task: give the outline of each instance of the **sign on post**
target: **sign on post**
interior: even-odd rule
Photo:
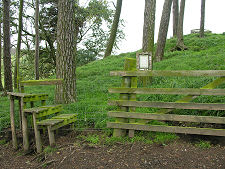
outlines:
[[[137,54],[137,69],[140,70],[152,70],[153,66],[152,65],[152,53],[148,53],[145,52]]]

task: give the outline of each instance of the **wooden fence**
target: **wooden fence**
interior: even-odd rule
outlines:
[[[213,89],[225,82],[225,70],[197,70],[193,71],[189,70],[173,71],[153,70],[155,71],[136,71],[136,59],[125,59],[125,71],[114,71],[110,72],[111,76],[122,76],[122,84],[120,88],[113,88],[109,89],[109,93],[119,93],[120,97],[119,100],[113,100],[109,101],[109,105],[118,106],[118,111],[114,111],[108,112],[108,116],[116,118],[115,122],[108,122],[107,127],[115,129],[113,135],[116,137],[125,135],[127,130],[129,130],[129,136],[133,138],[135,130],[152,131],[178,133],[208,135],[221,136],[225,136],[225,129],[206,128],[173,126],[153,125],[146,124],[151,120],[170,121],[204,123],[225,124],[225,117],[203,116],[188,115],[166,114],[175,109],[186,109],[209,110],[225,110],[225,104],[219,103],[192,103],[190,101],[199,96],[203,95],[210,96],[210,95],[217,96],[225,96],[225,89]],[[176,76],[181,77],[185,77],[189,76],[194,77],[218,77],[216,80],[199,89],[185,88],[137,88],[137,76],[150,76],[154,77],[158,76],[167,77]],[[176,102],[158,102],[140,101],[136,101],[136,94],[153,94],[182,95],[187,95]],[[154,113],[141,113],[135,112],[136,107],[161,108],[161,109]],[[141,119],[143,120],[136,120]]]

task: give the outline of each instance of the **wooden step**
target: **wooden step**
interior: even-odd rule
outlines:
[[[61,114],[59,115],[51,118],[54,119],[71,119],[76,117],[78,115],[76,114]]]
[[[60,123],[64,121],[63,119],[47,119],[37,122],[37,125],[48,126],[52,126]]]
[[[36,101],[47,100],[48,98],[48,94],[33,94],[21,93],[11,92],[7,92],[7,94],[11,97],[18,99],[19,98],[23,98],[23,102],[29,102]]]
[[[26,113],[40,113],[48,110],[48,108],[36,107],[34,108],[24,109],[23,111]]]
[[[36,118],[39,118],[51,115],[56,113],[60,113],[58,112],[62,111],[63,107],[62,109],[62,105],[47,105],[49,106],[45,106],[34,108],[24,109],[25,114],[26,113],[31,113],[29,114],[36,113]]]

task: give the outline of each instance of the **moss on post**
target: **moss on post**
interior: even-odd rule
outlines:
[[[125,61],[124,66],[124,70],[129,71],[135,71],[136,69],[136,59],[128,58],[126,58]],[[132,83],[135,87],[135,84],[137,84],[137,79],[136,81],[135,77],[122,77],[121,87],[132,87]],[[114,129],[113,136],[116,137],[125,136],[126,134],[126,130],[118,129]],[[120,94],[120,100],[129,100],[131,95],[133,99],[135,95],[135,100],[136,99],[136,95],[135,94],[125,94]],[[129,120],[124,118],[116,118],[116,122],[129,122]],[[129,111],[129,107],[120,107],[119,110],[124,111]]]

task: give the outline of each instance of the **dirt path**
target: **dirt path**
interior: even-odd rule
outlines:
[[[24,155],[19,151],[13,151],[10,144],[0,145],[0,169],[39,168],[69,169],[71,168],[82,169],[92,169],[113,168],[111,169],[119,168],[123,169],[124,168],[130,169],[135,168],[155,168],[153,169],[162,168],[172,168],[170,169],[181,168],[183,169],[188,168],[200,169],[204,168],[213,169],[225,169],[225,147],[217,145],[207,149],[203,149],[181,140],[165,145],[152,144],[134,143],[123,144],[119,143],[111,146],[99,145],[101,146],[91,146],[86,143],[79,144],[73,144],[76,140],[70,136],[66,136],[60,137],[57,141],[60,146],[54,153],[43,154],[38,156],[34,154],[32,155]]]

